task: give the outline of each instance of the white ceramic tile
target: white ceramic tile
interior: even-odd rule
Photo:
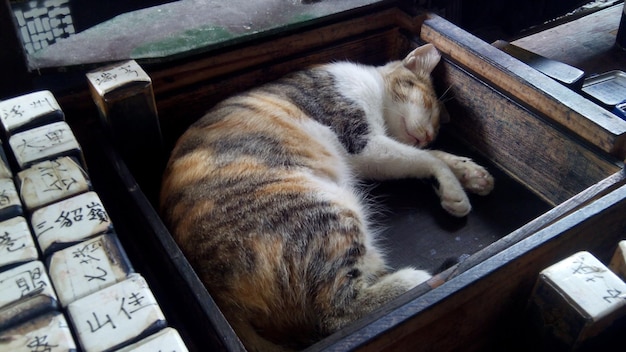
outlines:
[[[63,155],[76,155],[79,160],[83,160],[81,153],[80,146],[75,137],[69,125],[65,122],[61,121],[34,128],[29,130],[12,135],[9,139],[9,145],[21,170],[37,162]]]
[[[61,108],[53,95],[50,91],[44,90],[27,94],[3,101],[0,101],[0,121],[4,130],[9,133],[24,126],[35,123],[39,120],[44,119],[49,122],[53,120],[61,121],[64,117]]]
[[[44,302],[55,301],[56,303],[57,298],[43,263],[39,261],[33,261],[27,263],[0,273],[0,309],[10,305],[14,306],[21,303],[28,304],[39,300],[32,299],[37,296],[45,298]]]
[[[64,306],[87,295],[126,279],[132,271],[132,267],[123,249],[116,236],[112,234],[106,234],[79,243],[75,245],[53,253],[49,260],[49,274],[57,293],[60,303]]]
[[[37,208],[69,197],[89,190],[90,184],[86,173],[78,163],[73,159],[67,156],[37,163],[17,174],[17,179],[20,196],[25,207],[31,211]]]
[[[71,331],[63,315],[60,312],[56,312],[38,317],[20,325],[0,332],[0,351],[13,352],[67,352],[76,351],[76,345],[71,334]]]
[[[166,326],[165,318],[155,298],[144,279],[139,274],[132,274],[128,279],[111,286],[71,303],[67,307],[68,313],[80,344],[85,352],[101,351],[117,347],[141,338],[143,334],[150,334]]]
[[[20,216],[0,222],[0,268],[11,265],[38,259],[38,251],[26,219]]]
[[[91,191],[52,204],[37,210],[32,214],[31,220],[31,224],[41,250],[45,253],[70,245],[93,236],[99,234],[109,231],[112,227],[109,217],[100,199],[96,193]]]
[[[188,350],[178,331],[174,328],[168,327],[136,343],[116,351],[117,352],[153,352],[157,351],[178,352],[187,352]]]

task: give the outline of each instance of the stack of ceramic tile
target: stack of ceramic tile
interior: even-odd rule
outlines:
[[[151,350],[187,351],[178,331],[168,325],[159,305],[143,277],[135,272],[118,238],[114,227],[98,195],[92,188],[81,148],[54,97],[49,91],[40,91],[0,102],[0,119],[3,135],[0,151],[0,351],[31,351],[36,350],[73,351],[80,345],[82,351]]]

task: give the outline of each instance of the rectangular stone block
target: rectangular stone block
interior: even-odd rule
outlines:
[[[50,257],[48,263],[49,273],[62,306],[66,306],[71,302],[126,279],[134,271],[117,237],[113,234],[105,234],[79,243],[75,245],[53,253]]]
[[[165,327],[166,320],[155,298],[144,279],[138,274],[132,274],[128,279],[103,289],[71,303],[67,307],[69,317],[80,344],[84,352],[104,351],[121,347],[139,340]]]
[[[540,274],[532,295],[529,306],[532,318],[551,347],[574,349],[578,348],[611,326],[614,321],[626,314],[626,284],[602,263],[588,252],[581,251],[543,270]]]
[[[90,191],[38,209],[32,214],[31,224],[41,250],[46,255],[56,250],[63,248],[99,234],[105,233],[112,230],[113,226],[109,217],[98,195],[94,192]]]
[[[38,208],[69,197],[75,195],[88,191],[91,187],[87,173],[73,158],[67,156],[37,163],[26,169],[17,173],[17,183],[22,202],[28,211],[32,211]]]
[[[168,327],[152,335],[145,338],[138,342],[118,350],[115,352],[149,352],[156,351],[179,352],[187,352],[188,350],[178,331],[174,328]]]
[[[0,141],[0,178],[13,178],[13,173],[8,161],[4,148],[2,141]]]
[[[27,222],[24,217],[19,216],[0,222],[0,270],[4,270],[3,268],[34,260],[38,259],[39,254],[31,232]]]
[[[19,168],[24,169],[38,162],[62,156],[73,156],[84,165],[85,163],[81,148],[70,127],[66,122],[62,121],[37,127],[12,135],[9,139],[9,144]]]
[[[0,332],[0,351],[15,352],[73,352],[77,351],[77,347],[68,324],[62,313],[58,312],[54,312],[40,316],[19,325]]]
[[[64,120],[64,114],[55,98],[51,92],[47,90],[43,90],[23,95],[2,101],[0,101],[0,122],[4,131],[7,136],[17,132],[23,131],[28,129],[50,123]]]
[[[33,261],[27,263],[0,273],[0,330],[57,308],[58,306],[57,297],[46,272],[46,269],[43,263],[39,261]]]
[[[12,178],[4,178],[0,180],[0,221],[22,215],[23,209],[21,201]]]

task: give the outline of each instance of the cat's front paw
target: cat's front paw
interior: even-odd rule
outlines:
[[[459,217],[466,216],[471,210],[471,205],[468,197],[456,175],[454,174],[446,167],[440,170],[443,172],[435,179],[434,188],[441,201],[441,205],[449,214]]]
[[[459,158],[456,162],[453,168],[464,188],[473,193],[484,196],[488,194],[493,190],[495,181],[492,175],[483,167],[477,164],[468,158]]]
[[[453,215],[458,217],[462,217],[468,214],[472,210],[472,206],[464,192],[462,197],[441,197],[441,206],[449,213]]]
[[[471,205],[469,200],[466,194],[461,190],[457,192],[440,192],[441,206],[450,214],[458,217],[462,217],[467,215],[471,210]]]

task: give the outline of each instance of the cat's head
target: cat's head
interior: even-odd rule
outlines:
[[[386,93],[386,100],[384,113],[388,132],[394,138],[404,143],[421,147],[425,147],[433,141],[438,133],[440,123],[448,117],[443,105],[438,99],[433,87],[430,76],[433,70],[440,61],[440,54],[432,44],[426,44],[415,49],[402,60],[392,62],[380,68],[385,79]]]

